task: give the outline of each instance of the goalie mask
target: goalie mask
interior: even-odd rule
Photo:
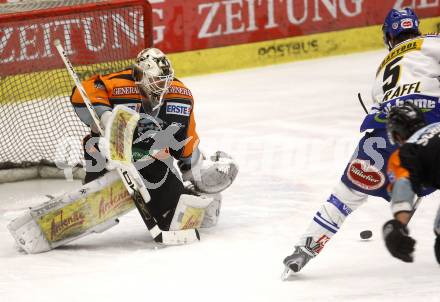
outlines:
[[[161,105],[163,96],[169,88],[174,77],[174,72],[170,62],[163,52],[156,48],[148,48],[139,53],[135,61],[133,68],[133,77],[141,95],[149,101],[150,105],[153,110],[157,108]]]

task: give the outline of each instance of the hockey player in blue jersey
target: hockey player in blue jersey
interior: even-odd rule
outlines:
[[[296,244],[293,253],[285,258],[283,262],[286,268],[285,274],[299,271],[322,250],[324,246],[340,228],[347,216],[368,200],[368,196],[378,196],[390,201],[386,188],[389,183],[386,173],[386,168],[388,159],[397,146],[390,144],[386,131],[386,116],[389,109],[406,101],[413,103],[424,111],[425,118],[428,123],[440,121],[440,87],[439,83],[440,73],[440,37],[436,35],[430,35],[422,36],[418,28],[420,22],[413,10],[407,8],[400,11],[393,9],[387,15],[382,28],[384,41],[390,52],[383,60],[378,69],[372,91],[374,104],[365,118],[360,128],[365,134],[360,141],[341,178],[326,201],[319,208],[305,232]],[[421,195],[429,193],[424,191]]]

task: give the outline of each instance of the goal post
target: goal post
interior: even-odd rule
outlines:
[[[140,50],[152,46],[152,8],[147,0],[46,0],[4,4],[0,4],[0,183],[42,176],[48,172],[55,172],[55,175],[64,176],[58,167],[71,169],[84,166],[82,139],[89,131],[76,115],[69,100],[74,84],[56,51],[54,41],[59,39],[82,80],[96,74],[104,74],[128,68]]]

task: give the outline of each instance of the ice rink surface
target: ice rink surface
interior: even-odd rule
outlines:
[[[7,223],[27,207],[41,203],[45,194],[58,195],[79,186],[79,182],[68,182],[64,180],[40,180],[0,185],[0,301],[16,302],[89,301],[190,301],[194,302],[289,301],[440,301],[440,269],[434,258],[432,224],[439,201],[439,194],[434,194],[423,202],[410,224],[411,233],[417,241],[414,264],[407,264],[391,257],[385,249],[380,230],[383,223],[392,216],[386,201],[374,198],[347,218],[340,232],[327,244],[325,249],[297,275],[285,282],[280,281],[283,258],[292,252],[294,244],[340,177],[360,135],[358,129],[364,114],[357,100],[356,92],[361,92],[367,101],[377,67],[386,53],[382,51],[370,52],[183,79],[195,96],[195,113],[202,147],[206,153],[221,149],[233,155],[242,168],[234,185],[224,192],[221,218],[217,228],[201,231],[202,242],[187,246],[159,248],[153,243],[138,213],[134,211],[122,217],[119,225],[102,234],[90,236],[44,254],[26,255],[19,251],[6,228]],[[370,228],[374,234],[372,240],[362,241],[358,232]]]

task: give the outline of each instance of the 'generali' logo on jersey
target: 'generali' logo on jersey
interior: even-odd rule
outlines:
[[[365,190],[375,190],[379,188],[383,185],[385,181],[385,177],[383,173],[377,168],[373,165],[370,165],[366,160],[355,159],[349,166],[347,172],[347,176],[351,182]]]
[[[113,88],[113,92],[112,90],[113,95],[117,96],[122,95],[139,94],[139,89],[135,86],[125,86],[123,87],[119,87]]]
[[[192,97],[192,94],[189,89],[188,89],[184,87],[170,86],[167,92],[173,94],[180,94]]]

